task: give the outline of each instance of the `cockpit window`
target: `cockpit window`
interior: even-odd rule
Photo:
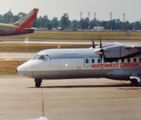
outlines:
[[[36,55],[32,58],[35,60],[45,60],[46,61],[51,60],[49,56],[50,55]]]
[[[35,55],[32,59],[36,60],[37,59],[41,56],[39,55]]]
[[[39,55],[41,56],[37,59],[44,60],[44,55]]]
[[[45,61],[51,60],[49,56],[50,55],[45,55],[44,58]]]

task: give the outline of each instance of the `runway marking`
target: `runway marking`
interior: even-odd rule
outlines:
[[[6,58],[5,61],[12,61],[12,58]]]

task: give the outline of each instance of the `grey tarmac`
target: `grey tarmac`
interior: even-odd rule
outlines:
[[[0,79],[0,120],[26,120],[38,118],[42,115],[42,96],[44,103],[44,111],[45,116],[50,120],[141,120],[141,87],[131,86],[130,82],[122,81],[116,81],[102,78],[100,79],[83,79],[61,80],[53,80],[43,81],[41,88],[34,88],[34,80],[27,78],[22,77],[17,75],[18,76],[1,76]]]

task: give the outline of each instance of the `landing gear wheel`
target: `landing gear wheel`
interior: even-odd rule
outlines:
[[[36,87],[40,87],[42,82],[42,79],[35,79],[35,85]]]
[[[132,85],[139,85],[138,81],[136,79],[132,79],[130,80]]]
[[[37,87],[40,87],[41,85],[41,83],[37,83],[39,82],[35,83],[36,88]]]

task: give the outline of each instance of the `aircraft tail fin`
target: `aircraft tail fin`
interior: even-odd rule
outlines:
[[[22,18],[18,21],[13,24],[19,26],[22,28],[31,28],[35,20],[39,9],[35,8],[34,9]]]

